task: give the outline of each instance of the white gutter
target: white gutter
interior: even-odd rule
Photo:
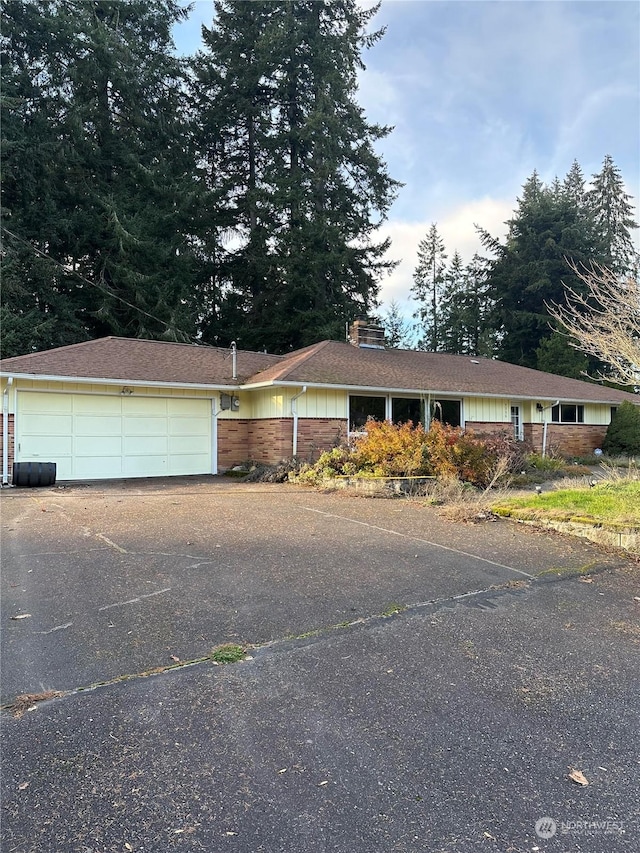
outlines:
[[[3,447],[2,470],[2,486],[9,486],[8,467],[8,455],[9,433],[9,390],[13,383],[13,376],[9,376],[7,380],[7,385],[4,390],[3,395],[3,402],[2,406],[3,418]]]
[[[300,391],[291,400],[291,407],[293,418],[293,431],[292,454],[294,458],[297,456],[298,432],[298,419],[297,402],[298,398],[307,392],[307,387],[305,384]]]

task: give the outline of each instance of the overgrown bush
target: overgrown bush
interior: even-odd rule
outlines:
[[[374,476],[419,476],[431,473],[426,448],[427,434],[421,424],[414,427],[411,421],[396,426],[388,421],[379,421],[369,420],[366,425],[366,434],[358,437],[354,442],[352,461],[359,473],[368,473]]]
[[[517,442],[505,435],[486,439],[476,437],[471,430],[465,431],[434,421],[427,432],[419,423],[415,428],[411,422],[399,425],[369,420],[366,426],[366,433],[355,439],[351,448],[342,447],[323,453],[315,464],[304,466],[296,478],[297,482],[316,484],[326,478],[348,475],[388,477],[434,476],[441,479],[454,479],[480,487],[486,487],[502,480],[522,464],[522,454]]]
[[[608,454],[612,455],[621,454],[632,455],[640,453],[640,407],[628,401],[624,401],[613,415],[604,440],[602,449]]]

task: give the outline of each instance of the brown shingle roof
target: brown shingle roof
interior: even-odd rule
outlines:
[[[267,382],[303,383],[372,389],[400,389],[417,393],[432,392],[483,396],[488,395],[530,399],[617,403],[627,398],[640,404],[639,396],[587,382],[554,375],[485,358],[415,351],[357,348],[349,344],[332,341],[323,342],[296,352],[252,377],[247,384]]]
[[[106,337],[100,339],[2,360],[0,366],[3,373],[17,373],[47,376],[119,380],[123,382],[144,381],[170,384],[213,385],[237,385],[253,374],[279,361],[280,357],[261,353],[238,351],[237,356],[238,381],[232,378],[232,357],[229,349],[147,340]]]
[[[331,386],[366,390],[400,390],[418,394],[431,392],[454,395],[500,396],[509,398],[617,403],[625,399],[640,403],[638,396],[590,383],[558,376],[489,359],[427,352],[360,348],[334,341],[323,341],[285,356],[279,356],[240,350],[237,354],[237,382],[232,379],[232,357],[229,349],[107,336],[101,339],[7,359],[0,362],[2,373],[131,382],[214,386],[224,386],[290,383]]]

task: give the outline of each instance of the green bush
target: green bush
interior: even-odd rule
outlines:
[[[632,455],[640,453],[640,405],[635,405],[628,401],[624,401],[613,415],[604,440],[602,449],[608,454],[613,455],[619,454]]]
[[[505,475],[516,470],[520,470],[522,455],[517,443],[506,436],[483,439],[478,438],[470,431],[465,431],[434,421],[427,432],[419,423],[415,428],[411,422],[399,425],[371,420],[367,422],[366,433],[355,439],[351,448],[342,447],[323,453],[315,464],[303,466],[295,481],[315,486],[325,479],[339,476],[390,477],[433,476],[443,479],[456,479],[482,488],[495,479],[496,467],[500,459]]]

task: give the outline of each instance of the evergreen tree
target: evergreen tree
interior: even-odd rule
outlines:
[[[466,344],[465,287],[465,271],[462,259],[457,250],[455,250],[450,263],[444,272],[440,314],[441,348],[443,352],[460,354],[464,352]]]
[[[548,337],[542,339],[536,351],[536,368],[541,371],[584,380],[589,368],[589,359],[581,352],[572,347],[567,345],[567,336],[553,329]]]
[[[586,190],[584,174],[580,165],[577,160],[574,160],[570,169],[563,182],[563,190],[566,197],[573,202],[577,209],[581,211],[586,210]]]
[[[211,231],[208,241],[222,295],[204,322],[205,338],[234,336],[244,346],[283,351],[329,337],[342,338],[345,322],[376,307],[379,276],[393,265],[383,259],[390,242],[372,239],[391,203],[397,186],[372,148],[391,129],[369,124],[355,100],[358,69],[363,67],[360,52],[380,39],[382,32],[365,32],[376,9],[364,11],[352,0],[296,0],[247,3],[236,0],[218,0],[213,28],[205,32],[206,49],[195,65],[194,99],[204,110],[201,131],[203,153],[219,142],[210,176],[212,198],[222,200],[220,226]],[[224,234],[234,234],[234,241],[223,246]]]
[[[465,268],[457,250],[445,275],[445,286],[442,303],[441,322],[444,351],[458,354],[477,355],[492,357],[495,347],[495,335],[493,325],[493,305],[487,289],[487,265],[485,260],[476,254]]]
[[[437,229],[437,223],[432,223],[426,237],[420,241],[418,248],[418,261],[413,275],[414,283],[411,290],[418,304],[418,309],[414,316],[419,320],[418,328],[421,335],[418,345],[419,349],[429,349],[434,352],[438,351],[441,343],[440,312],[443,288],[444,287],[447,256],[444,243]]]
[[[625,400],[617,409],[612,418],[603,443],[603,450],[610,455],[635,455],[640,453],[640,406]]]
[[[580,264],[600,257],[601,245],[588,220],[582,216],[573,199],[545,187],[535,171],[525,184],[514,215],[508,223],[509,228],[506,241],[501,244],[482,231],[483,244],[497,255],[491,262],[488,281],[489,291],[496,306],[497,331],[499,338],[497,356],[514,364],[536,367],[538,362],[536,351],[550,331],[547,305],[563,301],[566,284],[582,294],[584,285],[571,269],[568,261]]]
[[[195,170],[181,104],[182,71],[173,54],[172,27],[187,14],[176,0],[136,0],[124,4],[110,0],[34,0],[30,3],[8,0],[3,9],[3,98],[7,120],[3,125],[3,210],[5,265],[3,320],[10,337],[6,354],[65,343],[110,333],[135,336],[176,338],[182,330],[195,331],[192,297],[195,267],[190,239],[195,211]]]
[[[411,329],[410,325],[401,312],[400,307],[395,300],[391,300],[388,308],[382,319],[382,324],[385,330],[386,346],[390,348],[403,349],[411,349],[413,344]]]
[[[600,172],[593,175],[591,188],[586,195],[586,200],[605,248],[605,255],[600,260],[604,265],[620,275],[625,275],[637,268],[637,257],[630,231],[638,226],[633,217],[634,208],[631,202],[631,196],[624,191],[624,184],[620,170],[615,165],[611,156],[606,155]]]

